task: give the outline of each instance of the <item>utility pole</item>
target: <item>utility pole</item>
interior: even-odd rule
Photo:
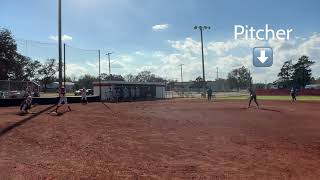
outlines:
[[[199,29],[200,31],[201,39],[201,43],[202,59],[202,64],[203,80],[203,91],[204,97],[206,96],[205,83],[206,82],[205,77],[204,59],[204,55],[203,40],[203,30],[207,30],[208,28],[208,30],[212,27],[208,26],[195,26],[194,29]]]
[[[183,83],[183,72],[182,68],[184,64],[180,64],[179,66],[181,67],[181,83]]]
[[[64,70],[63,69],[64,75],[64,77],[63,75],[64,79],[64,88],[66,85],[66,61],[65,63],[66,59],[66,55],[65,57],[66,50],[65,46],[66,48],[66,44],[64,42],[63,47],[63,52],[64,66],[63,64]]]
[[[267,80],[265,80],[265,89],[267,89]]]
[[[110,52],[106,54],[108,56],[109,66],[109,75],[111,75],[111,69],[110,56],[112,53],[113,52]]]
[[[99,66],[99,93],[100,99],[101,101],[101,95],[102,97],[101,92],[101,68],[100,64],[101,66],[100,57],[100,50],[98,50],[98,54]]]
[[[59,56],[59,86],[62,87],[62,29],[61,25],[62,27],[61,14],[61,0],[58,0],[58,40]]]
[[[217,73],[217,77],[216,80],[220,79],[219,78],[219,68],[217,66],[216,70],[217,68],[217,72],[215,73]]]

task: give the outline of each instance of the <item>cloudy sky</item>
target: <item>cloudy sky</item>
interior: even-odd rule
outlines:
[[[226,0],[122,0],[63,0],[63,39],[66,44],[67,74],[71,76],[79,76],[86,73],[97,74],[98,70],[98,49],[101,49],[102,72],[108,72],[106,52],[112,52],[112,73],[124,75],[130,73],[135,74],[143,70],[149,70],[162,77],[180,80],[180,69],[179,64],[184,64],[183,69],[184,80],[191,80],[202,74],[201,64],[200,37],[199,31],[192,29],[196,25],[208,25],[212,28],[204,32],[206,76],[208,80],[215,80],[217,68],[219,69],[219,77],[225,77],[230,70],[244,65],[250,69],[256,82],[274,81],[283,62],[291,59],[295,61],[301,55],[308,55],[312,60],[317,62],[313,67],[313,73],[315,77],[320,77],[320,10],[320,0],[310,0],[306,2],[299,0],[271,0],[267,2],[252,0],[234,1]],[[47,58],[57,58],[57,0],[12,0],[1,2],[0,11],[0,26],[11,30],[17,40],[20,52],[31,57],[42,61]],[[250,40],[234,40],[234,25],[245,25],[252,26],[257,29],[264,28],[266,23],[273,29],[294,29],[288,41],[270,40],[266,41]],[[273,48],[274,54],[274,65],[269,68],[255,68],[252,64],[252,48],[258,46],[269,46]]]

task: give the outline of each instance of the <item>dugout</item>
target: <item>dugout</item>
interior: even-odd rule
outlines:
[[[134,82],[114,81],[101,81],[101,85],[98,81],[93,83],[94,87],[94,94],[96,95],[100,95],[100,86],[101,88],[101,100],[106,101],[118,102],[119,101],[126,101],[145,100],[160,99],[164,99],[165,97],[165,84],[163,83],[151,82]]]

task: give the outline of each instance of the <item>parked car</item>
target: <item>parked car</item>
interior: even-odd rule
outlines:
[[[5,99],[5,93],[1,91],[0,92],[0,99]]]
[[[23,98],[25,93],[24,92],[14,91],[10,91],[9,94],[9,98],[15,99],[19,98]]]
[[[320,89],[320,84],[308,84],[310,85],[306,85],[305,88],[306,89]]]
[[[87,89],[86,92],[87,90],[87,95],[94,95],[94,93],[93,89]]]
[[[86,94],[89,95],[94,95],[93,89],[86,89]],[[75,96],[80,96],[81,94],[82,89],[78,89],[80,90],[76,90],[74,93]]]
[[[74,95],[77,96],[79,96],[81,94],[81,90],[76,90],[75,92],[74,90]]]

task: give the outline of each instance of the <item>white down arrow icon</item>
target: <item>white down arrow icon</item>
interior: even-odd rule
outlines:
[[[262,49],[260,51],[260,57],[257,57],[262,64],[269,58],[265,56],[265,51],[266,50]]]

